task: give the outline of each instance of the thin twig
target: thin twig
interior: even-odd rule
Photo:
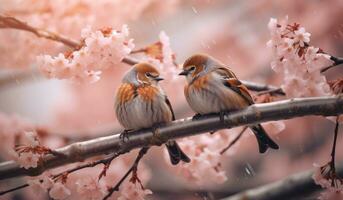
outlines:
[[[322,190],[323,188],[315,183],[312,177],[313,175],[313,169],[306,171],[302,172],[292,175],[286,177],[286,178],[264,185],[254,188],[242,191],[236,194],[222,199],[223,200],[280,200],[301,199],[305,195],[309,195]],[[337,169],[337,173],[341,175],[343,174],[343,163],[339,164]],[[310,199],[315,199],[314,197]]]
[[[60,42],[70,47],[75,49],[79,47],[80,43],[64,36],[52,32],[37,28],[32,26],[27,23],[13,17],[9,16],[1,15],[0,13],[0,28],[11,28],[30,32],[34,34],[38,37],[44,38],[55,41]]]
[[[224,120],[221,120],[219,115],[210,115],[198,120],[192,120],[191,118],[178,120],[165,125],[161,125],[158,129],[158,134],[154,134],[150,129],[138,130],[130,133],[130,139],[124,142],[120,139],[118,134],[113,133],[113,135],[98,138],[91,140],[81,142],[77,142],[56,150],[67,156],[61,158],[50,155],[44,155],[37,168],[30,168],[28,169],[22,168],[14,161],[9,161],[0,163],[0,180],[26,175],[35,176],[40,174],[49,169],[75,162],[83,161],[83,160],[94,156],[121,151],[129,151],[136,148],[140,148],[146,146],[160,145],[161,141],[165,142],[169,140],[196,135],[203,133],[207,133],[211,131],[261,123],[268,121],[274,121],[287,119],[309,115],[336,116],[343,113],[343,95],[324,97],[298,98],[261,104],[254,104],[242,110],[229,113],[224,115]]]
[[[121,152],[116,152],[111,156],[107,158],[95,161],[88,163],[83,164],[65,171],[58,174],[52,176],[52,179],[55,180],[56,180],[63,176],[69,175],[69,174],[82,169],[87,168],[93,167],[98,165],[101,164],[108,165],[116,158],[120,155],[124,153]],[[99,173],[101,174],[105,173],[103,172]]]
[[[241,131],[235,138],[235,139],[230,142],[229,145],[220,151],[220,154],[223,154],[237,142],[241,137],[248,127],[249,126],[245,126]]]
[[[78,171],[85,168],[88,168],[96,166],[100,164],[104,164],[106,166],[112,162],[115,158],[122,154],[123,153],[114,153],[113,155],[107,158],[95,161],[89,163],[85,163],[76,167],[72,168],[57,174],[51,176],[51,178],[55,181],[56,181],[61,178],[65,178],[70,174],[74,172]],[[25,188],[29,186],[27,183],[4,191],[2,191],[0,192],[0,196],[4,195],[11,192]],[[102,175],[105,172],[101,172]],[[41,180],[39,181],[44,181],[42,180]]]
[[[282,90],[281,88],[274,88],[272,89],[271,89],[263,91],[257,92],[256,95],[258,96],[266,94],[274,95],[272,94],[280,95],[284,96],[285,94]]]
[[[338,134],[339,122],[339,114],[336,119],[334,134],[334,138],[332,147],[331,156],[330,167],[332,171],[332,175],[335,176],[336,176],[335,160],[336,148],[337,138]],[[331,184],[334,188],[335,184],[334,184],[335,182],[335,178],[332,178],[332,180]]]
[[[138,165],[140,161],[147,152],[148,151],[150,147],[144,147],[142,148],[141,148],[133,164],[129,170],[126,173],[115,186],[108,189],[108,194],[102,199],[104,200],[108,199],[115,191],[119,191],[119,188],[121,185],[125,180],[131,173],[136,176],[137,176],[137,173]],[[138,179],[138,177],[132,177],[135,178],[134,180]],[[138,181],[140,182],[139,179]]]
[[[26,184],[21,185],[7,190],[3,191],[0,192],[0,196],[4,195],[8,193],[12,192],[25,188],[29,186],[30,185],[26,183]]]
[[[336,66],[343,64],[343,58],[338,57],[330,56],[330,58],[333,62],[333,64],[329,66],[322,68],[320,72],[322,73]]]

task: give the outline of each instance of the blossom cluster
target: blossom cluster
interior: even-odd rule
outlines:
[[[191,163],[183,163],[176,167],[177,173],[182,175],[185,180],[192,183],[195,186],[203,186],[203,187],[224,183],[228,179],[221,162],[224,160],[224,156],[231,156],[235,154],[240,145],[237,144],[242,141],[240,140],[223,154],[223,149],[234,140],[235,140],[242,130],[241,128],[235,128],[233,129],[220,131],[210,134],[205,134],[189,138],[185,138],[179,141],[178,142],[187,155],[191,158]],[[284,130],[285,126],[284,122],[269,122],[262,125],[269,134],[277,134]],[[243,138],[251,137],[254,134],[248,134],[250,131],[246,130],[247,134],[244,134]],[[165,157],[168,163],[169,162],[167,153],[165,153]]]
[[[305,28],[296,23],[290,25],[287,18],[280,22],[276,19],[271,18],[268,25],[271,35],[271,40],[269,40],[267,44],[273,51],[273,59],[271,66],[273,70],[282,75],[283,79],[282,88],[288,97],[324,96],[332,93],[325,77],[320,73],[320,69],[333,63],[329,58],[331,57],[318,48],[309,45],[311,33],[306,32]]]
[[[183,163],[177,167],[177,173],[181,174],[186,180],[200,186],[207,186],[211,184],[220,184],[226,181],[227,177],[221,165],[221,158],[220,149],[211,147],[210,143],[217,141],[223,136],[218,134],[217,136],[213,135],[213,137],[206,135],[198,136],[191,138],[187,138],[180,140],[179,144],[188,156],[190,157],[191,161],[190,163]]]
[[[178,75],[179,70],[175,60],[176,59],[175,54],[172,49],[171,47],[170,40],[169,36],[163,31],[161,31],[159,35],[159,41],[156,42],[144,48],[138,50],[135,52],[140,53],[140,52],[145,53],[142,55],[138,55],[139,60],[151,63],[152,64],[158,68],[161,72],[163,77],[166,77],[172,79],[170,80],[175,80]]]
[[[121,156],[113,160],[105,175],[101,180],[98,180],[98,176],[103,169],[101,165],[76,171],[71,174],[60,173],[68,169],[76,167],[81,163],[72,164],[55,169],[45,171],[42,175],[35,177],[28,177],[27,183],[29,184],[30,190],[26,190],[27,195],[33,195],[26,198],[39,199],[45,199],[47,194],[53,199],[79,198],[93,200],[102,199],[107,193],[107,188],[111,187],[123,177],[124,173],[130,166],[132,161],[129,156]],[[45,130],[20,117],[13,115],[8,115],[0,113],[0,156],[7,159],[11,159],[16,160],[20,167],[27,169],[37,167],[43,155],[53,151],[44,145],[48,145],[54,148],[65,144],[58,140],[64,140],[59,137],[52,135]],[[121,186],[118,194],[112,195],[116,198],[127,199],[143,199],[146,195],[151,194],[150,190],[142,188],[140,184],[136,184],[126,181]],[[149,169],[142,163],[139,164],[139,178],[144,186],[151,176]],[[84,162],[90,162],[95,160],[88,160]],[[55,175],[60,174],[60,176]]]
[[[339,178],[335,173],[333,168],[332,170],[331,162],[330,162],[323,166],[315,165],[315,169],[314,173],[312,177],[316,184],[321,186],[321,187],[325,189],[325,191],[320,194],[319,199],[320,200],[331,200],[342,199],[343,197],[343,179]]]
[[[1,157],[5,158],[6,159],[14,159],[18,156],[15,150],[15,145],[23,141],[23,143],[30,142],[25,136],[25,133],[30,133],[34,131],[35,131],[36,127],[28,121],[15,115],[7,115],[3,113],[0,113],[0,147]],[[33,143],[32,139],[31,142]]]
[[[32,150],[39,147],[40,144],[39,143],[37,136],[35,132],[25,132],[24,135],[24,144],[21,144],[21,146],[17,147],[16,150],[18,154],[17,162],[19,163],[20,167],[27,169],[33,167],[31,168],[36,168],[42,152],[33,152]]]
[[[128,38],[129,34],[128,27],[123,24],[121,31],[116,31],[110,28],[100,30],[93,32],[89,27],[82,30],[81,38],[83,42],[80,48],[68,53],[63,54],[61,53],[55,57],[48,55],[42,55],[37,57],[38,61],[37,62],[41,70],[48,78],[67,79],[71,79],[77,81],[83,81],[94,82],[100,79],[99,75],[100,75],[102,71],[119,63],[123,58],[129,54],[134,47],[133,40]]]
[[[66,79],[70,79],[76,82],[90,82],[90,83],[98,81],[102,72],[110,67],[116,66],[127,56],[133,51],[134,46],[133,39],[129,39],[129,31],[127,26],[123,24],[121,31],[116,31],[110,28],[107,28],[96,31],[92,31],[89,27],[82,30],[81,38],[83,42],[73,52],[59,53],[58,56],[44,55],[37,56],[37,64],[44,75],[49,78]],[[137,55],[140,61],[150,62],[160,70],[164,77],[169,77],[173,80],[177,77],[178,71],[178,67],[175,61],[175,55],[170,46],[170,40],[166,33],[163,30],[159,35],[159,41],[140,50],[137,50],[133,53],[139,53],[143,52],[144,54]]]
[[[179,4],[179,0],[168,0],[164,1],[148,0],[138,1],[134,0],[43,0],[39,1],[33,0],[1,0],[0,12],[16,17],[39,29],[42,29],[54,32],[76,40],[80,38],[79,32],[88,25],[95,29],[99,29],[103,27],[110,26],[117,29],[123,24],[138,19],[148,11],[159,16],[163,16],[174,10]],[[29,68],[35,65],[35,59],[37,55],[44,54],[48,54],[55,55],[66,48],[61,44],[49,40],[39,39],[33,34],[23,31],[8,29],[4,29],[0,31],[0,48],[1,52],[0,57],[1,67],[14,68]]]
[[[127,158],[123,157],[119,157],[113,160],[106,172],[106,175],[99,179],[99,175],[102,171],[102,166],[97,166],[78,170],[70,174],[66,173],[63,173],[63,169],[50,170],[37,177],[28,178],[28,184],[35,197],[39,197],[48,194],[53,199],[60,200],[81,198],[79,199],[94,200],[103,199],[107,193],[108,188],[112,187],[121,179],[124,174],[123,172],[127,170],[130,166]],[[136,183],[126,180],[120,185],[118,193],[114,193],[111,199],[116,199],[127,200],[132,199],[143,200],[148,195],[153,193],[148,189],[143,188],[140,183]],[[145,185],[150,178],[150,172],[144,163],[140,163],[139,170],[140,179],[141,183]],[[67,165],[67,168],[73,168],[79,166],[76,164]]]

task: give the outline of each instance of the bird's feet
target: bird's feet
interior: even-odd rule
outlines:
[[[196,120],[200,119],[203,115],[202,115],[198,113],[196,114],[192,117],[192,120]]]
[[[221,123],[225,124],[225,119],[224,119],[226,114],[228,113],[225,111],[221,111],[220,113],[219,111],[219,115],[220,121]]]
[[[120,132],[119,138],[124,142],[128,141],[129,139],[129,134],[130,130],[124,130],[121,134]]]
[[[153,134],[153,139],[155,144],[159,146],[163,144],[164,142],[161,138],[161,136],[159,132],[159,126],[162,124],[155,124],[157,125],[153,125],[151,128],[151,130]]]

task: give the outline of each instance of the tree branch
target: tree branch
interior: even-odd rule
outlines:
[[[303,196],[311,194],[318,191],[322,190],[321,186],[316,185],[312,177],[313,173],[313,170],[307,171],[292,175],[286,178],[266,185],[251,189],[245,191],[232,196],[226,198],[221,200],[274,200],[276,199],[281,200],[298,199]],[[343,175],[343,163],[341,163],[337,169],[337,174]]]
[[[88,168],[96,166],[100,164],[104,164],[104,168],[102,172],[100,173],[99,178],[100,180],[101,176],[105,176],[106,172],[107,169],[111,162],[120,155],[126,152],[116,152],[116,153],[106,158],[91,162],[82,164],[54,175],[49,176],[56,182],[58,179],[62,179],[65,178],[70,174],[74,172],[78,171],[85,168]],[[11,192],[25,188],[29,186],[28,182],[19,186],[9,189],[2,191],[0,191],[0,196]],[[41,182],[44,180],[40,180]]]
[[[248,128],[250,127],[246,126],[241,130],[241,132],[234,138],[235,139],[231,141],[228,146],[227,146],[223,149],[220,151],[221,156],[223,154],[230,148],[235,144],[236,144],[243,134],[247,129]]]
[[[132,172],[132,177],[130,181],[134,183],[137,181],[141,184],[141,182],[138,177],[137,173],[138,167],[138,165],[140,161],[147,152],[148,151],[150,147],[143,147],[139,152],[133,164],[130,168],[125,174],[119,181],[116,185],[108,189],[108,193],[107,194],[103,199],[104,200],[106,200],[112,196],[112,195],[115,191],[119,191],[119,188],[121,185]],[[143,187],[142,184],[141,186]]]
[[[331,56],[330,54],[330,58],[333,62],[333,64],[329,66],[325,67],[321,69],[321,73],[322,73],[336,66],[343,64],[343,58]]]
[[[26,169],[22,168],[14,161],[9,161],[0,163],[0,180],[26,175],[33,176],[39,175],[46,170],[70,163],[81,161],[90,157],[103,154],[129,151],[136,148],[140,148],[146,146],[160,145],[168,140],[180,138],[199,134],[220,129],[229,128],[275,120],[280,120],[287,119],[309,115],[313,115],[334,116],[343,113],[343,95],[337,95],[339,96],[307,98],[299,98],[281,101],[262,104],[256,104],[248,107],[248,108],[225,115],[223,123],[218,115],[205,116],[197,120],[187,119],[178,120],[157,129],[154,135],[150,129],[141,130],[130,132],[130,137],[128,141],[124,141],[119,138],[119,134],[115,134],[110,136],[102,137],[87,141],[74,143],[56,150],[64,155],[63,157],[48,155],[44,156],[41,163],[35,168]]]
[[[72,48],[78,48],[80,45],[80,43],[76,41],[70,39],[64,36],[48,31],[34,27],[28,24],[27,23],[13,17],[2,15],[0,13],[0,28],[11,28],[30,32],[34,34],[38,37],[44,38],[55,41],[60,42]]]

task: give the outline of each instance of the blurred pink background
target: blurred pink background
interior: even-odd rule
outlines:
[[[88,24],[98,28],[105,26],[119,27],[123,24],[128,24],[131,36],[134,40],[137,48],[145,46],[157,41],[160,31],[165,31],[170,38],[171,47],[176,54],[176,60],[180,65],[188,56],[198,52],[205,52],[228,64],[240,79],[276,85],[281,85],[281,78],[270,68],[271,54],[265,43],[271,38],[267,27],[270,17],[281,19],[288,15],[290,22],[300,23],[311,35],[311,45],[321,48],[332,55],[343,56],[343,0],[289,1],[213,0],[126,1],[120,1],[111,7],[102,2],[104,7],[85,1],[92,6],[89,11],[74,11],[73,19],[61,20],[59,14],[54,15],[53,20],[42,12],[31,15],[18,12],[22,10],[34,13],[31,9],[39,9],[38,2],[32,1],[23,2],[7,0],[0,0],[0,12],[8,12],[24,20],[78,39],[81,28]],[[24,58],[30,49],[37,55],[41,53],[52,54],[63,51],[65,47],[52,42],[37,38],[29,33],[19,33],[29,35],[27,41],[14,40],[14,42],[0,44],[0,79],[7,77],[5,82],[0,82],[0,112],[7,115],[15,114],[45,128],[55,135],[70,138],[67,143],[120,132],[121,128],[117,122],[113,108],[115,93],[123,75],[130,67],[124,63],[110,68],[103,72],[101,80],[92,84],[87,83],[77,84],[68,81],[46,79],[38,73],[33,62],[27,62],[32,58]],[[230,153],[221,157],[222,168],[228,178],[224,183],[201,186],[193,185],[180,175],[175,175],[177,170],[161,160],[164,155],[162,148],[156,147],[145,159],[145,163],[150,169],[151,177],[146,186],[155,193],[147,199],[207,199],[212,195],[217,199],[265,183],[280,179],[294,173],[313,168],[314,163],[323,164],[329,160],[334,123],[322,117],[305,117],[285,121],[286,127],[281,133],[272,134],[282,149],[270,152],[262,155],[258,153],[255,137],[244,137]],[[163,86],[173,106],[178,119],[189,117],[193,115],[183,96],[184,79],[181,77],[174,80],[165,80]],[[336,68],[326,73],[327,80],[332,80],[341,76],[343,68]],[[3,34],[13,38],[21,37],[14,30],[0,30],[0,42]],[[74,1],[55,1],[56,13],[67,6],[62,4],[72,5]],[[63,146],[65,142],[57,139],[46,143],[52,148]],[[343,162],[343,144],[338,144],[337,149],[337,161]],[[28,73],[28,77],[22,79],[18,76],[21,72]],[[95,18],[86,20],[85,16],[95,16]],[[49,20],[41,22],[41,17]],[[19,56],[22,60],[12,60]],[[338,142],[343,142],[340,135]]]

